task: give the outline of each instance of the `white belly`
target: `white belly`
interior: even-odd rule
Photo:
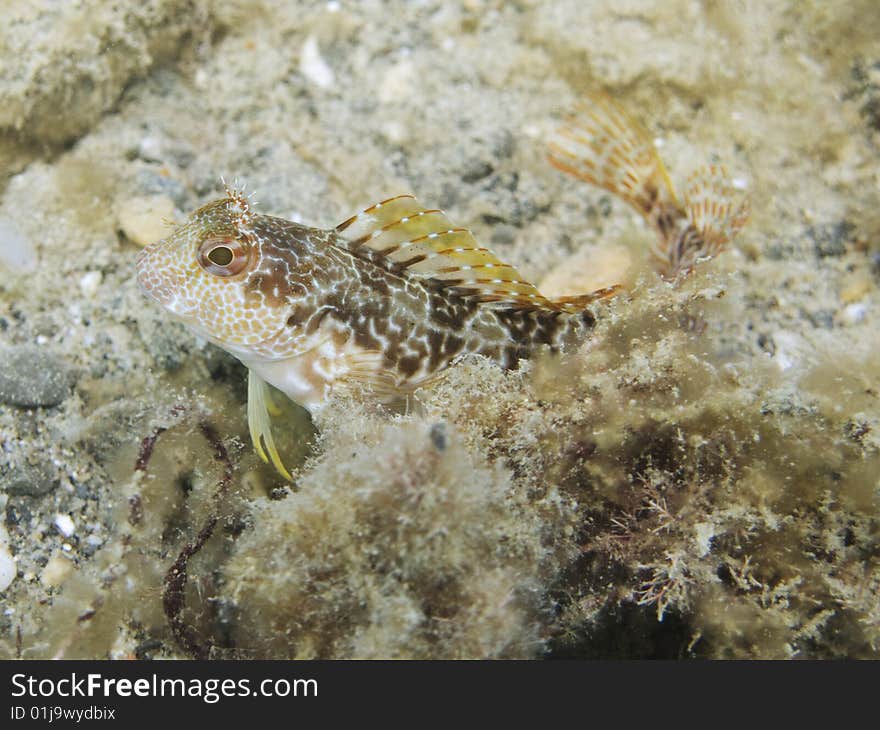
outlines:
[[[381,399],[387,400],[398,395],[396,379],[384,368],[384,358],[380,352],[366,351],[354,344],[353,338],[346,338],[338,334],[326,336],[305,353],[290,358],[270,360],[239,355],[243,363],[263,380],[284,393],[292,400],[311,410],[324,405],[334,390],[353,389],[370,391]]]
[[[290,399],[311,410],[325,403],[330,394],[335,379],[320,362],[322,358],[313,351],[303,355],[281,360],[242,360],[246,366],[262,379],[287,395]]]

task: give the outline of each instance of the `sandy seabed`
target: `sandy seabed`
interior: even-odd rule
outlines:
[[[315,3],[185,0],[62,3],[11,0],[0,36],[0,502],[1,657],[652,657],[775,658],[877,657],[880,650],[880,329],[880,167],[880,6],[875,2],[420,2]],[[377,200],[406,191],[439,208],[545,289],[585,291],[621,280],[628,291],[595,311],[601,323],[585,348],[508,373],[477,359],[461,362],[405,415],[356,401],[333,402],[314,422],[291,406],[278,434],[296,481],[289,487],[253,454],[247,437],[245,371],[231,356],[195,338],[140,295],[134,279],[135,254],[202,203],[220,196],[219,176],[245,181],[264,212],[327,228]],[[730,250],[675,286],[662,281],[643,263],[651,235],[631,210],[605,193],[559,174],[545,162],[546,140],[567,109],[600,86],[649,127],[677,185],[704,162],[723,162],[752,207],[752,219]],[[218,529],[187,565],[187,584],[170,586],[167,574],[185,545],[215,516]]]

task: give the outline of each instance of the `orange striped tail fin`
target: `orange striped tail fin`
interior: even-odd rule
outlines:
[[[686,273],[700,260],[713,257],[726,248],[748,219],[748,203],[735,204],[734,189],[723,167],[714,165],[701,168],[689,180],[683,205],[679,200],[661,159],[647,130],[631,117],[604,92],[593,92],[560,127],[551,139],[548,156],[550,163],[557,168],[582,180],[607,190],[627,203],[641,214],[658,238],[652,249],[658,269],[663,276],[670,278]]]
[[[551,139],[549,147],[549,161],[557,168],[589,183],[605,189],[622,199],[647,218],[658,204],[679,206],[672,184],[647,130],[631,117],[604,92],[593,92],[564,122]]]
[[[723,251],[732,240],[736,237],[749,218],[749,204],[747,200],[741,200],[737,205],[735,201],[736,193],[724,166],[712,165],[700,168],[690,176],[685,194],[685,206],[689,221],[700,235],[703,243],[701,250],[697,252],[697,257],[712,257]]]

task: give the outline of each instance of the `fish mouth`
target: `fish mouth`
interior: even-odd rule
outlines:
[[[135,264],[136,280],[141,293],[150,298],[158,301],[156,294],[156,283],[151,275],[152,268],[149,261],[150,257],[150,252],[148,247],[139,252],[135,260]]]
[[[157,303],[173,314],[180,316],[179,308],[180,300],[179,293],[183,283],[173,274],[169,272],[160,272],[152,255],[153,245],[144,249],[137,255],[135,263],[137,285],[142,294],[152,301]]]

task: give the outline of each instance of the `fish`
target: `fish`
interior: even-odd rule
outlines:
[[[586,341],[597,323],[593,303],[612,297],[621,287],[613,286],[576,296],[546,297],[515,268],[478,243],[471,231],[452,222],[442,210],[422,205],[411,193],[379,201],[331,228],[318,228],[259,213],[244,192],[227,186],[225,197],[203,205],[167,237],[143,249],[136,261],[139,289],[197,334],[237,357],[248,369],[248,425],[255,451],[286,479],[291,479],[275,444],[269,419],[273,408],[269,385],[314,413],[338,393],[361,393],[390,404],[432,381],[465,354],[482,355],[510,370],[539,351],[560,352]],[[660,159],[651,155],[641,129],[611,103],[602,101],[585,123],[568,120],[550,146],[550,163],[591,183],[603,186],[638,208],[667,241],[666,248],[656,247],[665,270],[715,254],[734,236],[738,222],[717,168],[713,179],[702,179],[703,192],[678,205]]]

